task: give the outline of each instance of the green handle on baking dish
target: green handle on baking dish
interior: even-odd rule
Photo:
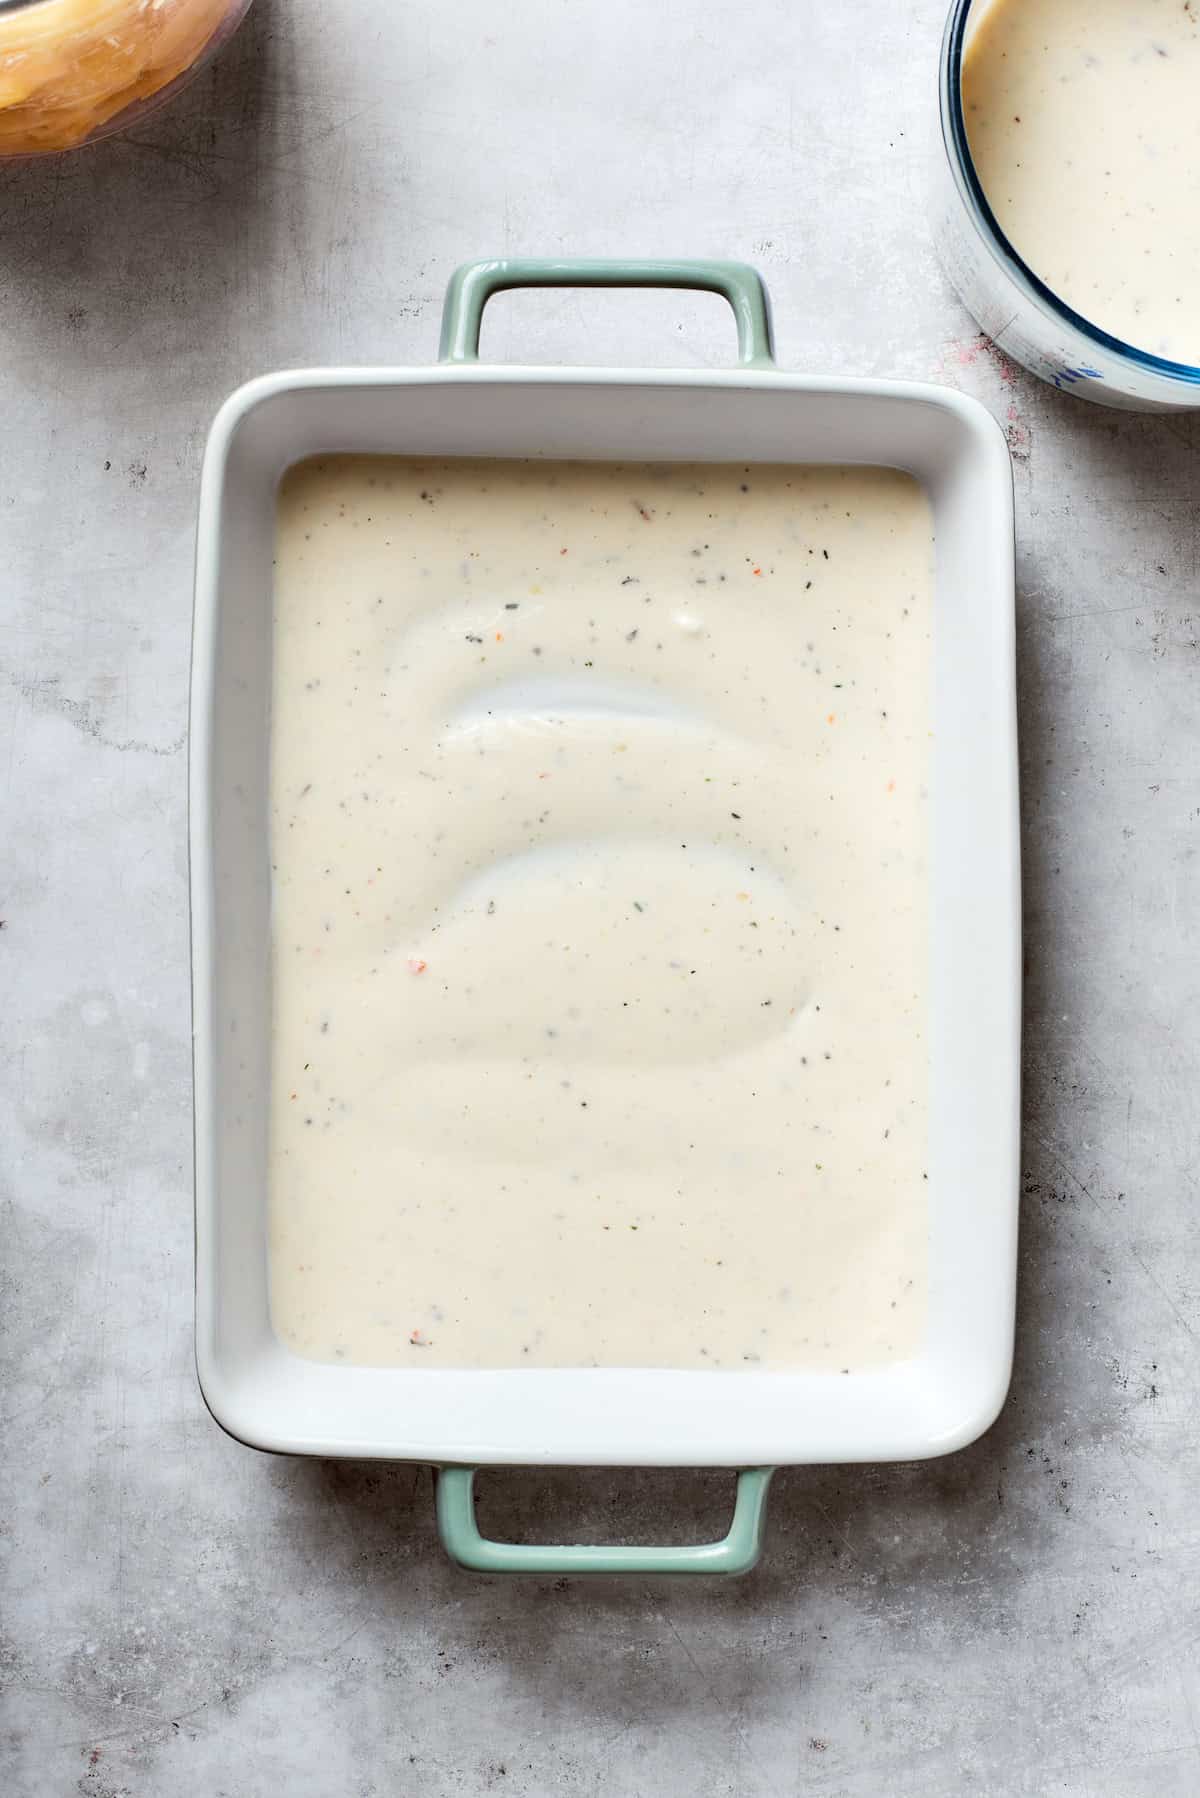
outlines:
[[[755,1567],[761,1553],[772,1468],[747,1468],[738,1473],[734,1514],[728,1534],[719,1541],[687,1546],[557,1545],[501,1543],[480,1534],[474,1511],[474,1467],[443,1467],[438,1472],[436,1506],[439,1531],[445,1551],[461,1566],[476,1572],[548,1575],[583,1574],[743,1574]]]
[[[772,332],[767,294],[761,275],[749,265],[731,261],[584,259],[538,260],[484,260],[461,266],[452,276],[445,296],[439,358],[449,363],[478,361],[482,314],[488,300],[497,292],[528,287],[656,288],[713,292],[725,298],[734,313],[737,326],[739,363],[750,368],[774,367]]]

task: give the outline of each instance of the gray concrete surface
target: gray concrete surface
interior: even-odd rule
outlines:
[[[0,1787],[13,1798],[432,1798],[471,1793],[944,1798],[961,1793],[1188,1798],[1200,1790],[1200,1143],[1197,1136],[1200,972],[1200,591],[1200,426],[1095,413],[1006,368],[984,347],[939,277],[926,240],[924,187],[942,1],[674,0],[435,6],[428,0],[261,0],[235,46],[174,110],[97,153],[0,173],[0,757],[3,816],[0,955],[6,1367],[0,1517],[6,1554]],[[427,1471],[263,1459],[225,1440],[205,1415],[193,1380],[185,832],[185,725],[193,513],[202,433],[221,396],[245,375],[285,363],[430,359],[444,278],[464,256],[508,252],[737,254],[762,266],[774,292],[782,360],[800,368],[941,377],[980,396],[1006,424],[1016,459],[1027,945],[1026,1094],[1019,1346],[1012,1400],[988,1439],[946,1463],[782,1474],[763,1568],[741,1584],[511,1584],[460,1575],[435,1546]],[[715,300],[546,294],[498,302],[487,337],[492,354],[601,361],[721,361],[731,332]],[[496,1528],[641,1535],[717,1528],[730,1494],[718,1475],[497,1475],[483,1502]]]

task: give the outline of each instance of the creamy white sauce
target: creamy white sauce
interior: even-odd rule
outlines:
[[[962,88],[969,145],[981,185],[1006,236],[1037,275],[1080,315],[1131,345],[1181,362],[1200,363],[1200,0],[993,0],[981,9],[964,54]]]
[[[292,469],[279,495],[271,761],[274,1009],[270,1179],[271,1288],[275,1329],[300,1354],[370,1364],[857,1368],[912,1353],[924,1325],[927,1268],[927,834],[933,528],[926,496],[908,476],[885,470],[329,458]]]

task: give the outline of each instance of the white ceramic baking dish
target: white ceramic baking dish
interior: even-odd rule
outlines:
[[[440,366],[318,370],[272,374],[241,387],[220,410],[207,445],[200,498],[191,719],[190,803],[195,1085],[197,1360],[202,1391],[217,1422],[248,1445],[287,1453],[414,1460],[439,1466],[438,1514],[449,1551],[466,1564],[484,1568],[741,1571],[758,1554],[769,1468],[782,1464],[911,1459],[940,1455],[972,1441],[995,1419],[1008,1385],[1013,1329],[1018,1178],[1019,892],[1011,469],[1003,435],[973,400],[936,386],[789,375],[773,369],[765,295],[754,271],[732,264],[480,263],[458,272],[448,294]],[[269,983],[268,755],[275,494],[283,470],[302,457],[335,450],[415,455],[870,464],[908,469],[931,495],[936,535],[932,796],[930,1290],[927,1340],[912,1360],[847,1376],[803,1372],[618,1370],[430,1370],[323,1365],[290,1354],[272,1332],[268,1295],[267,1182]],[[734,1528],[723,1542],[694,1548],[548,1548],[485,1542],[474,1525],[470,1470],[501,1463],[716,1465],[742,1470]],[[718,372],[481,367],[476,360],[481,309],[493,291],[531,284],[696,287],[724,294],[737,314],[741,368]]]

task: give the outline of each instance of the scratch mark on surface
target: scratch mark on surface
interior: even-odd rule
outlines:
[[[855,1552],[849,1539],[829,1515],[828,1511],[815,1497],[812,1501],[815,1509],[819,1512],[827,1526],[842,1543],[851,1559],[855,1559]]]
[[[649,1588],[643,1588],[659,1624],[664,1624],[676,1641],[693,1671],[717,1707],[718,1695],[711,1680],[704,1673],[694,1654],[674,1620],[658,1607]],[[750,1763],[765,1772],[766,1770],[736,1717],[730,1715],[728,1721]]]
[[[1146,1278],[1159,1294],[1181,1328],[1193,1341],[1198,1340],[1197,1334],[1155,1274],[1146,1264],[1133,1246],[1127,1242],[1124,1246],[1130,1258],[1141,1270]],[[1108,1220],[1109,1214],[1102,1203],[1062,1157],[1040,1136],[1030,1128],[1030,1134],[1048,1156],[1061,1173],[1087,1197],[1100,1216]]]
[[[1053,615],[1047,619],[1048,623],[1053,624],[1097,617],[1116,617],[1136,612],[1144,612],[1148,609],[1144,601],[1126,606],[1118,607],[1097,607],[1064,614]]]

